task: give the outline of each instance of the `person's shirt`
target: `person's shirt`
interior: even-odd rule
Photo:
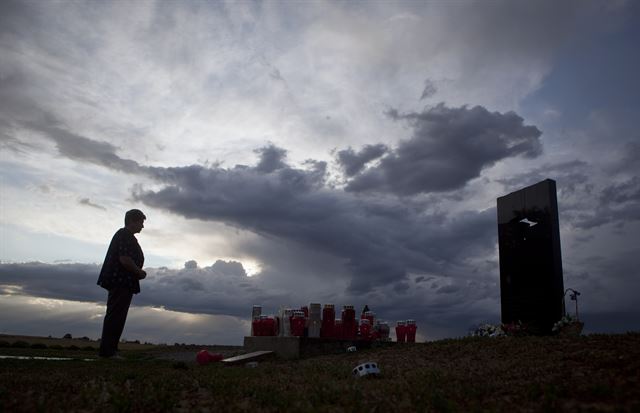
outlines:
[[[108,290],[117,287],[124,287],[129,289],[132,293],[136,294],[140,292],[140,284],[136,274],[129,272],[120,262],[120,256],[129,256],[139,268],[143,268],[144,258],[143,252],[136,238],[133,233],[125,228],[121,228],[116,232],[111,241],[98,279],[97,284]]]

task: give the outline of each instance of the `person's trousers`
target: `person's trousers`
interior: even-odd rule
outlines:
[[[104,320],[101,340],[99,354],[102,357],[111,357],[117,352],[118,346],[125,324],[130,304],[132,300],[133,294],[128,288],[117,287],[109,290],[107,304],[107,308]]]

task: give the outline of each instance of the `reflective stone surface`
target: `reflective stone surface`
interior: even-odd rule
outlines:
[[[554,323],[562,317],[563,278],[555,181],[548,179],[497,199],[501,294],[502,323],[521,322],[529,324],[539,334],[549,334]]]

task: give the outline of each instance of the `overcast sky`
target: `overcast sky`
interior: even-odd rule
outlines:
[[[640,289],[640,137],[636,123],[640,116],[640,4],[633,1],[286,2],[118,1],[110,2],[2,1],[0,7],[0,333],[100,336],[106,292],[95,284],[109,242],[128,209],[141,208],[148,218],[138,239],[145,252],[148,275],[134,301],[123,337],[156,342],[239,344],[248,332],[252,304],[261,304],[267,313],[314,302],[370,306],[383,320],[417,319],[419,340],[463,336],[474,323],[500,321],[500,300],[495,198],[550,177],[557,182],[565,286],[580,290],[580,312],[588,332],[621,332],[640,329],[637,294]]]

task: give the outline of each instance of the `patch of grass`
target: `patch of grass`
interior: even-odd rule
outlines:
[[[29,343],[25,341],[15,341],[11,346],[11,347],[16,348],[27,348],[29,347]]]
[[[34,343],[30,345],[30,348],[35,349],[45,349],[48,347],[45,344],[41,343]]]
[[[185,362],[181,361],[177,361],[177,362],[172,363],[172,368],[180,370],[188,370],[189,368]]]
[[[242,366],[225,366],[218,362],[201,367],[193,362],[154,360],[141,352],[122,351],[126,360],[74,361],[0,360],[0,405],[4,411],[70,410],[95,411],[359,411],[463,411],[476,412],[505,411],[582,411],[605,405],[609,410],[631,411],[640,404],[640,390],[637,385],[640,368],[640,334],[582,337],[566,339],[533,337],[462,339],[384,348],[291,361],[272,360],[262,361],[253,369]],[[351,369],[362,361],[377,361],[383,374],[373,379],[351,377]],[[625,360],[623,368],[603,369],[610,360]],[[5,349],[13,351],[52,353],[51,347],[45,350],[23,349]],[[56,352],[78,358],[77,351],[64,349]]]

